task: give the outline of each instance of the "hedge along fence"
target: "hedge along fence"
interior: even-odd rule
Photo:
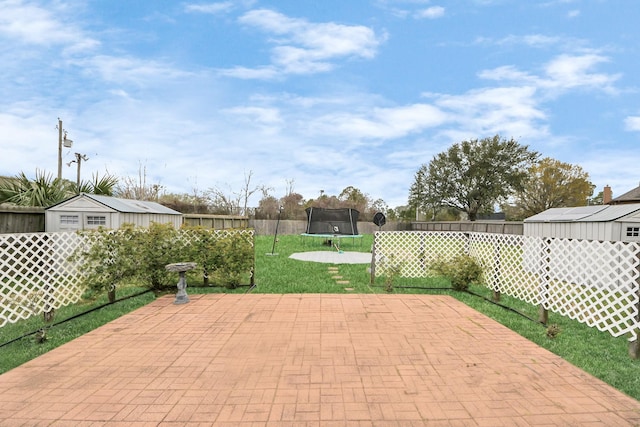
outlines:
[[[177,273],[166,272],[165,264],[188,261],[198,263],[198,268],[189,272],[190,283],[215,284],[230,287],[238,286],[244,280],[254,285],[255,254],[253,230],[214,230],[202,228],[182,228],[177,230],[169,225],[153,224],[148,229],[126,226],[118,230],[104,230],[57,233],[0,234],[0,327],[77,302],[88,288],[95,291],[114,290],[117,285],[125,283],[138,283],[154,289],[174,287],[178,279]]]
[[[578,240],[486,233],[434,232],[383,232],[375,232],[372,266],[372,279],[387,274],[387,269],[398,266],[403,277],[426,277],[435,275],[432,266],[441,261],[447,261],[465,253],[473,257],[483,270],[484,285],[493,290],[497,298],[502,293],[540,307],[540,321],[546,323],[548,310],[552,311],[608,333],[615,337],[628,335],[631,342],[630,353],[634,357],[638,358],[640,325],[640,243]]]

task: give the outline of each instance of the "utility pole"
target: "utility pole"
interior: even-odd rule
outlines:
[[[77,189],[78,193],[80,192],[81,172],[81,164],[83,160],[85,161],[89,160],[87,156],[79,153],[75,153],[75,157],[76,159],[66,164],[70,167],[72,163],[77,163]]]
[[[58,140],[58,163],[57,176],[58,180],[61,180],[62,174],[62,147],[63,133],[62,122],[60,118],[58,118],[58,131],[59,135]]]
[[[66,137],[67,133],[62,126],[62,120],[58,117],[58,127],[57,125],[58,133],[58,165],[57,176],[58,180],[62,180],[62,154],[63,146],[69,148],[72,146],[73,141]]]

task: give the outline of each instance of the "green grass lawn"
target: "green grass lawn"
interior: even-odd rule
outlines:
[[[446,294],[455,298],[488,316],[636,399],[640,400],[640,360],[631,360],[628,354],[628,341],[623,337],[616,338],[567,318],[549,313],[549,323],[560,327],[560,333],[554,338],[548,338],[546,327],[536,322],[538,308],[503,295],[501,302],[507,309],[490,302],[491,290],[473,285],[470,290],[475,294],[450,291],[448,280],[440,278],[418,279],[394,278],[392,293]],[[383,277],[379,277],[370,285],[369,264],[339,264],[339,274],[348,284],[338,284],[329,271],[330,264],[300,261],[289,258],[292,253],[310,251],[337,251],[318,239],[304,239],[299,236],[279,236],[274,249],[272,236],[257,236],[255,251],[256,258],[255,287],[251,293],[386,293]],[[151,292],[95,310],[91,313],[51,327],[48,332],[48,341],[37,345],[32,335],[10,344],[0,347],[0,374],[118,317],[152,301],[155,297]],[[37,329],[43,325],[40,317],[0,328],[0,345]],[[85,300],[57,311],[55,323],[106,303],[106,295],[93,300]],[[189,294],[221,292],[241,293],[249,291],[248,285],[231,290],[220,287],[202,287],[190,282],[187,290]],[[341,241],[341,250],[370,252],[373,236],[365,235],[361,241]],[[140,292],[141,288],[132,287],[118,289],[118,298]]]

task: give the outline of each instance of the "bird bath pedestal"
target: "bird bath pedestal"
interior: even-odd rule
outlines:
[[[189,298],[186,292],[187,285],[185,275],[186,271],[192,270],[196,267],[196,263],[192,262],[184,262],[180,263],[175,263],[166,265],[165,267],[167,271],[175,272],[179,272],[179,281],[177,285],[178,290],[174,304],[183,304],[189,302]]]

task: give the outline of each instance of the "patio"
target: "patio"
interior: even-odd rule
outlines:
[[[0,426],[238,426],[391,426],[552,426],[640,426],[640,403],[448,296],[359,294],[235,294],[190,295],[190,303],[174,306],[174,296],[161,297],[152,303],[0,376]]]

